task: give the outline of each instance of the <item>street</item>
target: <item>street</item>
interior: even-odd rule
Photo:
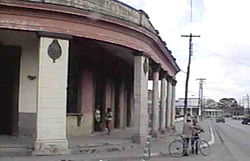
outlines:
[[[201,154],[197,155],[190,155],[187,157],[178,158],[174,158],[168,155],[166,156],[162,156],[151,158],[152,161],[183,161],[181,160],[190,161],[201,161],[199,160],[208,161],[213,161],[211,160],[218,161],[249,161],[250,155],[250,141],[249,143],[250,135],[250,125],[242,125],[240,120],[238,120],[226,119],[226,123],[217,123],[216,124],[214,120],[211,120],[211,124],[213,128],[214,132],[215,140],[215,144],[211,146],[211,152],[209,156],[202,156]],[[131,159],[127,158],[126,160],[137,161],[139,161],[139,159]],[[119,159],[116,159],[112,160],[109,161],[125,161],[120,159]]]
[[[249,143],[250,135],[250,126],[248,125],[243,125],[242,126],[241,121],[237,120],[226,119],[226,123],[217,123],[216,124],[214,120],[211,121],[212,126],[214,130],[215,140],[215,144],[211,146],[211,153],[210,155],[206,157],[199,154],[198,156],[196,155],[192,155],[187,157],[179,158],[169,158],[167,159],[162,157],[160,158],[155,158],[151,160],[158,161],[170,160],[177,161],[181,160],[194,161],[202,160],[205,161],[209,161],[213,160],[218,161],[248,161],[250,157],[250,141]]]
[[[250,144],[249,140],[250,136],[250,125],[243,125],[240,120],[226,119],[226,123],[215,123],[215,120],[211,119],[210,122],[212,126],[215,142],[212,146],[210,146],[211,150],[210,155],[206,156],[191,154],[187,157],[175,158],[166,153],[158,156],[154,156],[149,160],[152,161],[201,161],[199,160],[206,161],[248,161],[250,157]],[[143,149],[133,149],[129,150],[116,152],[97,153],[94,155],[80,155],[82,154],[76,155],[61,156],[27,157],[4,157],[0,158],[1,161],[7,160],[12,161],[45,161],[51,160],[52,161],[142,161],[142,157],[139,156],[142,154]],[[152,149],[153,153],[155,153],[157,149],[167,152],[169,143],[160,143],[155,145]],[[205,134],[209,134],[209,130],[207,130]],[[201,137],[204,138],[204,136]]]

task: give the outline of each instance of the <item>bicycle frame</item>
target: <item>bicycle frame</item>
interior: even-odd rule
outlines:
[[[196,148],[196,144],[198,145],[197,150],[199,150],[202,155],[205,156],[209,155],[210,151],[209,145],[207,141],[200,138],[194,137],[189,138],[189,139],[193,139],[196,138],[191,146],[188,146],[186,141],[186,137],[180,134],[181,135],[179,135],[181,139],[175,139],[171,142],[170,143],[168,147],[168,150],[171,155],[175,157],[179,157],[183,155],[187,152],[190,147],[193,149]],[[208,148],[208,152],[207,150]]]

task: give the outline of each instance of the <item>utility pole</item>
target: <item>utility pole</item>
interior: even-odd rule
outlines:
[[[249,113],[250,115],[249,110],[249,95],[247,93],[247,114],[249,118]]]
[[[181,37],[188,37],[189,39],[189,56],[188,61],[187,72],[186,77],[185,88],[185,92],[184,107],[184,119],[186,122],[187,112],[187,107],[188,91],[188,85],[190,72],[191,58],[193,52],[192,49],[193,48],[192,39],[194,37],[201,37],[198,35],[194,35],[191,33],[188,35],[181,35]],[[193,20],[192,9],[192,0],[190,0],[190,22],[191,24]]]
[[[245,109],[245,99],[243,95],[242,100],[242,105]]]
[[[199,111],[198,115],[199,115],[201,120],[202,120],[203,110],[204,112],[203,105],[203,84],[206,79],[204,78],[197,78],[198,81],[199,79],[199,91],[198,106]]]
[[[189,57],[188,61],[187,72],[185,86],[185,92],[184,107],[184,117],[186,120],[187,112],[187,108],[188,92],[188,85],[190,72],[191,58],[193,52],[192,49],[193,48],[192,39],[194,37],[201,37],[198,35],[192,35],[192,33],[188,34],[190,35],[181,35],[181,37],[189,37]]]
[[[249,111],[249,95],[247,93],[247,107]]]

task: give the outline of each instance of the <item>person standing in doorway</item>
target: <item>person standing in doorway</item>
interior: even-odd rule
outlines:
[[[111,131],[111,123],[113,118],[113,114],[111,108],[107,108],[107,111],[105,116],[106,126],[107,130],[108,128],[108,133],[107,134],[109,135]]]
[[[100,128],[101,122],[101,114],[99,106],[97,106],[97,109],[96,107],[94,115],[95,121],[94,119],[95,123],[95,130],[97,131],[101,131],[101,126]]]

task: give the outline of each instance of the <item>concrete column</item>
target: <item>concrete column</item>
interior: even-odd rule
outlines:
[[[130,88],[130,118],[129,123],[130,121],[130,127],[134,127],[134,121],[133,123],[135,110],[134,104],[135,106],[134,101],[134,92],[133,88],[134,87]]]
[[[172,96],[171,109],[172,107],[171,114],[171,127],[174,131],[175,129],[175,118],[176,114],[175,99],[175,89],[177,81],[176,80],[172,80]]]
[[[115,84],[113,79],[111,79],[111,108],[113,112],[113,117],[114,117],[112,121],[112,128],[116,125],[114,124],[115,122]]]
[[[126,85],[125,84],[124,93],[124,115],[123,113],[124,117],[124,127],[122,128],[126,128],[127,127],[127,123],[128,119],[127,121],[128,107],[128,90]]]
[[[148,97],[148,68],[149,68],[148,64],[149,60],[144,56],[140,53],[136,53],[134,56],[134,106],[133,127],[133,134],[132,141],[135,143],[144,143],[148,134],[148,124],[149,118],[147,109]]]
[[[152,106],[152,129],[151,133],[153,137],[157,137],[159,128],[159,90],[158,85],[159,77],[159,73],[160,69],[161,69],[159,64],[155,64],[152,66],[153,70],[153,97],[152,101],[153,99]]]
[[[41,155],[62,154],[69,153],[68,146],[68,142],[66,136],[66,102],[67,94],[66,89],[67,85],[68,63],[68,54],[69,44],[68,40],[63,40],[44,37],[40,37],[39,61],[37,101],[37,123],[36,136],[33,155]],[[48,56],[50,52],[52,55]],[[54,58],[54,60],[51,59]]]
[[[167,125],[166,127],[168,131],[171,129],[171,115],[172,99],[172,90],[171,79],[172,79],[169,75],[167,78],[167,121],[166,125]]]
[[[122,79],[119,87],[119,110],[120,108],[119,117],[119,121],[120,119],[119,123],[120,123],[119,127],[121,128],[125,128],[125,94],[124,87],[125,89],[125,84],[123,80]]]
[[[105,108],[111,108],[112,106],[112,87],[111,80],[110,79],[106,79],[105,82],[105,103],[104,101],[105,105]]]
[[[82,86],[81,95],[81,112],[83,115],[82,120],[84,131],[82,134],[91,134],[93,131],[93,127],[94,127],[93,123],[94,123],[93,119],[94,107],[94,86],[93,73],[89,68],[88,70],[87,68],[82,71],[81,88]]]
[[[161,80],[161,101],[160,106],[161,104],[160,111],[160,132],[164,134],[166,131],[166,110],[167,92],[166,87],[167,89],[167,80],[166,82],[167,73],[165,72],[163,72]]]

